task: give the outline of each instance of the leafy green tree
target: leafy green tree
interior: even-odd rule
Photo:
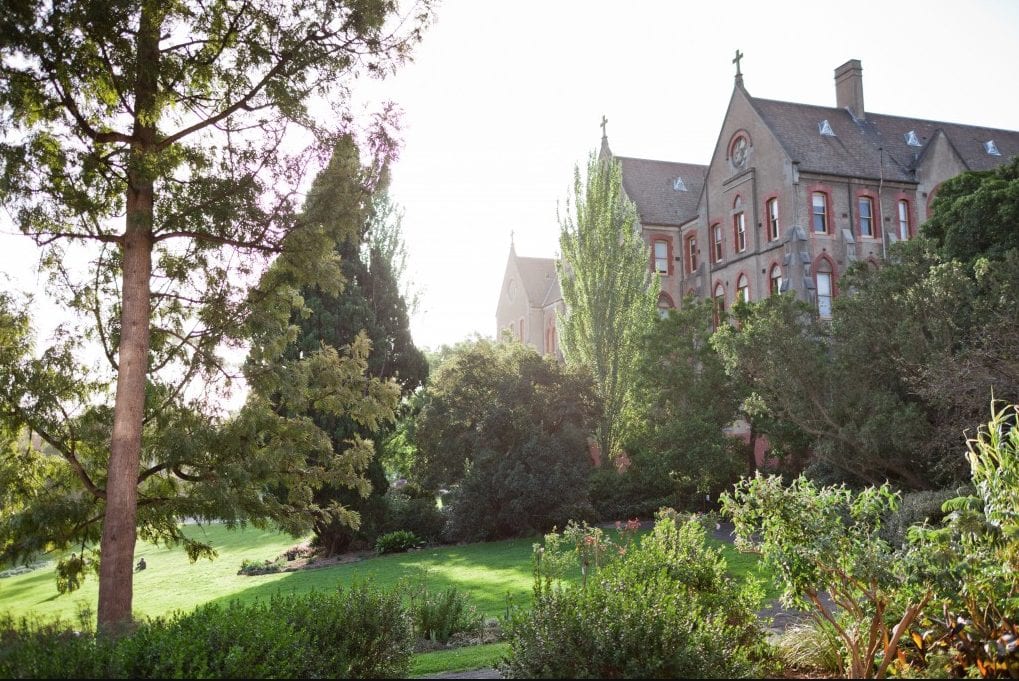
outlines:
[[[932,215],[922,227],[921,233],[934,241],[944,260],[959,260],[970,265],[980,256],[998,259],[1011,250],[1019,249],[1019,156],[1010,162],[990,171],[972,171],[960,174],[942,184],[931,205]]]
[[[583,370],[564,367],[517,343],[496,344],[483,340],[459,348],[430,379],[425,402],[414,431],[418,452],[413,476],[425,490],[452,489],[450,534],[453,539],[486,540],[543,531],[572,519],[583,520],[592,514],[585,483],[591,466],[586,438],[598,415],[598,404],[589,375]]]
[[[741,386],[729,377],[717,352],[711,344],[713,306],[711,301],[690,301],[655,323],[641,355],[637,377],[637,395],[646,414],[647,430],[641,441],[643,447],[666,462],[671,475],[688,493],[711,492],[713,496],[748,467],[736,455],[745,449],[723,431],[739,417],[739,408],[743,397]]]
[[[909,570],[909,562],[879,535],[883,518],[897,508],[898,498],[888,485],[867,488],[856,495],[844,486],[818,488],[802,475],[786,487],[779,476],[757,477],[742,480],[732,492],[722,496],[722,512],[732,518],[739,547],[761,554],[783,587],[782,602],[808,611],[818,624],[834,630],[843,648],[848,678],[883,678],[894,658],[899,642],[933,596],[931,585]]]
[[[966,476],[954,444],[958,435],[978,418],[990,393],[1011,401],[1019,394],[1019,367],[1015,360],[1019,327],[1015,313],[1019,292],[1019,253],[1013,251],[998,260],[979,260],[971,271],[959,261],[944,261],[929,241],[921,238],[894,247],[891,261],[877,270],[861,265],[842,277],[844,295],[835,301],[831,323],[818,320],[810,309],[786,296],[774,297],[735,311],[738,325],[721,327],[713,339],[731,374],[756,394],[771,423],[760,421],[765,431],[781,423],[808,438],[817,460],[838,474],[835,479],[874,485],[889,480],[907,489],[934,489],[959,484]]]
[[[133,557],[141,508],[168,507],[143,522],[141,536],[181,541],[171,524],[174,503],[204,477],[225,475],[207,462],[254,446],[281,465],[284,450],[317,449],[323,442],[307,433],[286,433],[256,399],[216,437],[217,456],[209,456],[214,406],[221,395],[190,386],[228,373],[217,349],[250,337],[256,350],[245,377],[259,389],[282,389],[285,372],[297,382],[285,386],[284,399],[301,402],[297,389],[319,387],[326,378],[350,382],[360,371],[365,344],[355,344],[346,363],[333,351],[320,353],[312,361],[319,373],[301,376],[270,366],[290,338],[287,322],[294,290],[314,281],[336,288],[341,280],[332,247],[362,222],[358,215],[392,147],[389,115],[381,115],[368,133],[366,151],[380,161],[364,170],[353,154],[334,166],[330,182],[346,198],[345,211],[318,220],[297,218],[297,195],[304,169],[330,152],[354,126],[346,95],[352,78],[361,73],[384,75],[406,58],[431,13],[427,0],[418,4],[410,22],[394,22],[395,4],[389,0],[212,2],[139,0],[13,1],[0,4],[0,203],[10,210],[21,230],[37,239],[65,304],[92,321],[88,339],[100,344],[108,364],[98,377],[77,363],[76,336],[66,329],[37,365],[22,357],[17,388],[7,384],[6,410],[58,448],[91,503],[79,502],[83,515],[63,526],[94,541],[102,520],[98,620],[109,631],[130,619]],[[76,276],[63,245],[91,261],[85,278]],[[320,124],[310,110],[313,100],[333,105],[328,125]],[[249,500],[232,517],[262,514],[267,506]],[[338,407],[352,405],[349,399],[320,393],[317,398]],[[308,130],[313,146],[289,152]],[[282,261],[271,277],[260,276],[277,256]],[[284,517],[283,504],[268,513]]]
[[[367,374],[376,378],[396,381],[404,398],[422,385],[427,377],[427,365],[423,354],[415,347],[410,332],[407,310],[390,257],[403,251],[399,226],[389,223],[396,218],[386,192],[382,191],[373,202],[373,216],[365,228],[364,244],[360,238],[343,242],[337,249],[346,285],[338,295],[313,287],[301,292],[307,309],[295,315],[294,323],[300,328],[300,336],[288,354],[294,357],[315,352],[323,344],[338,348],[349,346],[363,332],[371,343],[372,351],[368,357]],[[367,498],[345,486],[326,485],[315,491],[314,502],[323,508],[335,501],[360,514],[360,526],[352,527],[337,517],[323,516],[315,522],[316,539],[330,554],[346,549],[358,533],[372,544],[385,512],[383,497],[388,487],[379,446],[391,434],[393,423],[384,423],[374,432],[360,425],[348,414],[337,415],[313,410],[311,415],[317,426],[330,435],[334,452],[344,451],[352,437],[373,438],[374,454],[367,470],[371,491]],[[373,236],[373,229],[384,234]]]
[[[942,508],[950,513],[938,527],[916,526],[910,531],[916,557],[935,584],[935,607],[920,623],[914,639],[925,664],[933,662],[936,655],[948,654],[948,672],[955,677],[972,676],[975,669],[984,677],[1015,677],[1019,669],[1019,648],[1016,644],[1015,633],[1019,621],[1019,483],[1019,409],[1014,404],[1005,406],[993,405],[991,418],[967,443],[967,457],[971,473],[972,494],[947,501]]]
[[[741,440],[727,435],[725,431],[738,418],[742,395],[741,387],[727,375],[720,357],[711,344],[713,306],[711,302],[688,299],[682,308],[655,322],[644,343],[637,369],[635,392],[645,427],[627,442],[630,464],[621,474],[611,466],[598,471],[592,481],[592,499],[605,518],[647,516],[663,506],[696,510],[701,508],[706,494],[713,498],[749,468],[744,461],[747,448]]]
[[[632,388],[640,355],[641,340],[650,329],[657,315],[658,281],[649,272],[647,247],[641,238],[639,220],[635,204],[626,197],[622,187],[622,172],[619,162],[606,156],[599,157],[591,153],[583,179],[579,166],[575,167],[572,205],[560,219],[562,259],[556,264],[567,312],[559,320],[562,349],[567,362],[588,367],[593,375],[604,410],[597,429],[597,437],[602,453],[614,456],[636,414]]]

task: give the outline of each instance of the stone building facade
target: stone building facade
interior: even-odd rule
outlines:
[[[621,164],[625,193],[636,203],[649,253],[649,268],[661,275],[660,309],[679,306],[684,296],[713,299],[724,312],[739,298],[750,301],[787,291],[815,306],[820,316],[830,316],[832,299],[839,294],[839,276],[855,261],[879,264],[892,243],[916,235],[942,182],[966,170],[989,170],[1019,155],[1019,132],[873,113],[865,108],[861,62],[852,59],[835,70],[835,108],[755,98],[747,91],[738,68],[731,97],[709,164],[701,165],[615,156]],[[497,313],[497,327],[544,353],[556,353],[553,309],[563,309],[552,259],[518,258],[511,248]],[[509,289],[526,281],[527,303],[515,302]],[[612,154],[603,131],[602,154]]]

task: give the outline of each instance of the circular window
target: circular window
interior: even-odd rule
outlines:
[[[745,136],[739,136],[732,145],[731,160],[734,167],[738,168],[742,168],[746,166],[749,144]]]

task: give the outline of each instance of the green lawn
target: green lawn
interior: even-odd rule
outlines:
[[[220,557],[191,564],[182,550],[139,544],[137,557],[145,557],[147,569],[134,575],[134,612],[140,616],[159,616],[178,610],[187,611],[205,602],[235,599],[246,602],[280,591],[297,593],[330,589],[358,578],[372,577],[381,586],[392,586],[403,578],[419,577],[423,568],[427,569],[429,586],[439,589],[453,584],[471,592],[475,605],[491,618],[504,611],[508,591],[518,597],[529,598],[531,583],[531,539],[432,548],[409,553],[375,557],[355,563],[289,573],[254,576],[237,575],[242,561],[272,559],[300,541],[285,535],[250,528],[232,531],[220,525],[206,527],[190,526],[187,531],[213,543]],[[80,603],[94,609],[97,601],[97,579],[90,574],[80,590],[63,596],[57,594],[54,568],[51,564],[28,573],[0,579],[0,610],[19,615],[32,613],[74,620]]]
[[[509,652],[509,643],[501,642],[418,654],[413,657],[409,676],[414,677],[446,672],[451,672],[496,667]]]
[[[417,578],[425,568],[429,586],[439,589],[454,585],[471,593],[474,603],[488,618],[503,614],[508,593],[518,602],[529,600],[531,588],[531,549],[534,538],[456,546],[435,547],[409,553],[375,557],[355,563],[289,573],[254,576],[237,575],[242,560],[270,560],[300,541],[285,535],[252,529],[230,531],[220,524],[205,527],[190,526],[187,531],[213,543],[220,557],[191,564],[183,552],[140,543],[137,555],[146,559],[148,569],[135,575],[134,610],[138,616],[159,616],[178,610],[187,611],[205,602],[235,599],[246,602],[267,596],[276,591],[297,593],[331,589],[355,579],[369,577],[382,586],[391,586],[405,578]],[[0,610],[20,615],[32,613],[73,619],[81,603],[94,610],[97,599],[97,579],[91,575],[80,590],[61,596],[56,591],[53,564],[28,573],[0,579]],[[737,553],[730,545],[723,546],[733,574],[760,573],[756,557]]]

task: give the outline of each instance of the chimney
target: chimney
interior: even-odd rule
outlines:
[[[854,117],[861,120],[865,118],[862,76],[862,66],[860,60],[852,59],[835,69],[836,97],[838,108],[848,108]]]

